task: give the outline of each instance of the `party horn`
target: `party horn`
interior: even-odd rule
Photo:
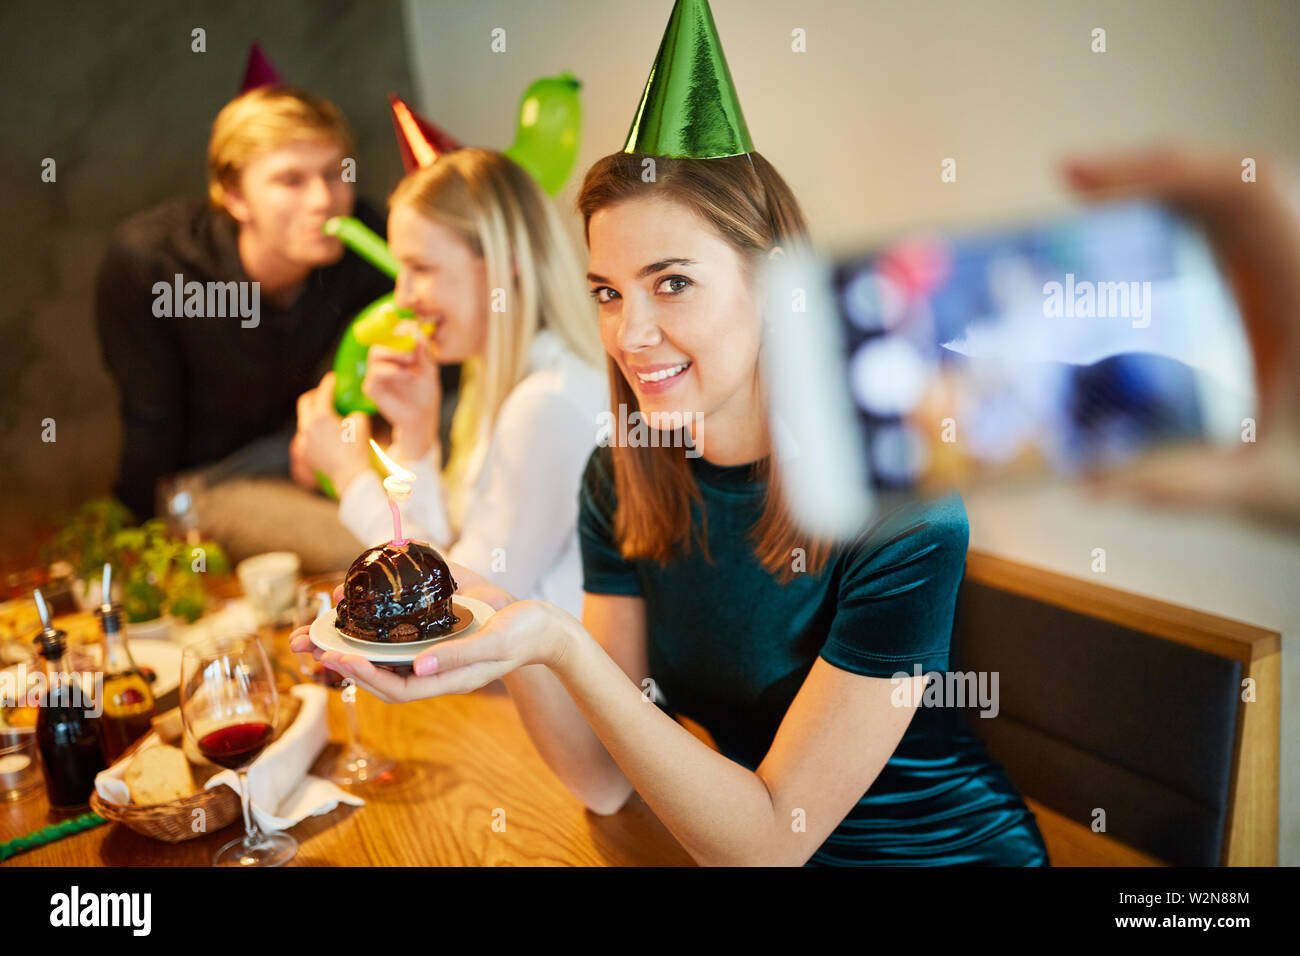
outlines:
[[[385,241],[359,220],[353,217],[340,216],[327,219],[322,228],[325,235],[339,238],[347,247],[394,280],[398,273],[399,267]]]
[[[399,325],[414,319],[414,313],[410,310],[393,307],[385,309],[368,310],[364,320],[358,318],[353,329],[354,334],[358,342],[368,347],[378,345],[405,352],[413,351],[416,344],[416,338],[407,332],[398,333],[397,329]],[[420,332],[425,335],[432,335],[433,327],[432,323],[420,323],[418,327]]]
[[[393,297],[391,293],[371,302],[352,320],[342,338],[333,363],[336,380],[334,395],[335,410],[343,417],[357,410],[369,414],[377,413],[377,407],[363,394],[361,386],[365,376],[368,345],[359,341],[355,333],[357,326],[373,316],[379,316],[391,310]],[[321,228],[324,233],[338,238],[350,249],[384,273],[395,279],[398,271],[398,264],[383,240],[357,218],[340,216],[328,219]]]

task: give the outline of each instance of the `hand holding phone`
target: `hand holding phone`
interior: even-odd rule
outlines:
[[[1288,182],[1273,159],[1163,148],[1067,160],[1064,170],[1073,187],[1086,196],[1147,195],[1159,198],[1200,222],[1232,287],[1250,345],[1259,405],[1257,441],[1229,449],[1169,449],[1128,467],[1103,470],[1091,475],[1093,491],[1108,494],[1132,494],[1152,503],[1237,512],[1300,530],[1300,203],[1295,180]]]
[[[1256,412],[1249,346],[1232,298],[1215,267],[1210,246],[1196,224],[1170,207],[1143,200],[1108,203],[1037,222],[957,233],[916,233],[865,253],[840,255],[828,261],[794,255],[770,262],[763,284],[768,339],[765,370],[777,456],[796,516],[808,530],[841,538],[861,527],[881,493],[936,493],[989,480],[1048,472],[1073,478],[1105,465],[1127,462],[1155,446],[1182,442],[1241,443],[1240,431]]]

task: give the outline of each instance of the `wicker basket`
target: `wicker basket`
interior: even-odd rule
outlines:
[[[170,843],[183,842],[224,828],[243,816],[240,795],[231,787],[223,785],[207,789],[177,800],[149,805],[109,803],[101,799],[96,791],[91,792],[89,809],[110,821],[120,823],[142,835]],[[123,753],[119,760],[128,760],[147,741],[155,735],[151,732],[142,737]],[[286,728],[278,727],[274,739],[278,739]],[[202,810],[202,814],[196,817],[195,810]],[[196,827],[196,821],[201,821],[202,827]]]
[[[110,803],[101,799],[97,791],[91,792],[89,809],[108,820],[123,824],[139,834],[170,843],[179,843],[226,827],[242,815],[240,796],[228,786],[218,786],[169,802],[147,805]],[[151,737],[152,733],[144,736],[127,750],[120,759],[129,759],[143,743]],[[202,810],[201,814],[195,816],[195,810]],[[196,821],[201,821],[202,826],[196,827]]]

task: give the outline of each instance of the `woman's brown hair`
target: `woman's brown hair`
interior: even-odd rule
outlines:
[[[789,186],[765,158],[756,153],[704,160],[615,153],[597,161],[587,173],[577,200],[589,244],[589,221],[597,211],[629,199],[652,196],[671,199],[694,211],[740,254],[752,282],[758,263],[776,247],[790,248],[807,242],[806,221]],[[702,498],[680,443],[659,442],[657,447],[611,447],[617,505],[613,531],[624,558],[649,558],[664,563],[690,550],[692,537],[691,502]],[[812,540],[797,528],[785,503],[770,453],[756,465],[754,478],[767,484],[763,512],[748,536],[761,565],[785,584],[793,577],[795,560],[802,550],[804,564],[799,570],[820,571],[830,554],[828,542]],[[607,359],[612,411],[640,409],[636,395],[612,357]],[[707,559],[707,528],[694,534]]]

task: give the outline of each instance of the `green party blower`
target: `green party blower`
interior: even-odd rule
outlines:
[[[321,228],[325,235],[338,238],[355,253],[395,280],[399,270],[399,266],[384,240],[371,230],[361,221],[352,217],[339,216],[328,219]]]
[[[374,300],[355,317],[344,334],[335,357],[334,368],[335,377],[334,400],[335,409],[342,417],[357,411],[367,414],[377,413],[377,406],[362,392],[369,347],[378,344],[403,351],[412,351],[417,343],[413,335],[396,333],[397,323],[414,318],[412,312],[396,307],[393,292]],[[324,224],[323,233],[338,238],[351,250],[391,278],[397,276],[398,264],[384,240],[359,220],[351,217],[333,217]],[[316,470],[316,478],[323,491],[337,500],[337,493],[328,477]]]

